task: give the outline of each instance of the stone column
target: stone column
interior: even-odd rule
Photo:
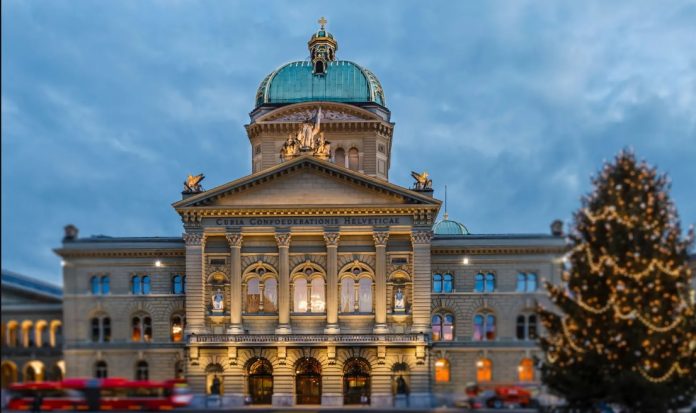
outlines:
[[[227,233],[226,236],[229,243],[231,252],[230,257],[230,286],[231,290],[230,299],[230,327],[227,333],[234,334],[243,334],[242,315],[242,287],[241,249],[243,237],[241,233]]]
[[[327,265],[326,301],[327,323],[324,333],[329,334],[336,334],[340,333],[338,321],[338,308],[339,304],[338,287],[338,260],[337,253],[340,236],[339,232],[326,232],[324,235],[327,251]]]
[[[432,231],[428,230],[414,230],[411,237],[413,250],[413,284],[412,319],[413,321],[412,332],[430,333],[431,287],[431,247]]]
[[[388,231],[375,231],[373,234],[376,250],[375,277],[375,320],[374,333],[388,333],[386,305],[387,301],[386,292],[386,248],[389,235]]]
[[[182,235],[185,242],[185,250],[186,256],[185,260],[186,274],[186,320],[185,334],[196,333],[196,334],[205,333],[205,313],[204,290],[205,282],[203,274],[203,253],[204,235],[201,227],[187,228],[187,232]]]
[[[279,288],[278,292],[279,316],[279,323],[276,329],[276,334],[291,334],[290,319],[289,321],[290,286],[289,250],[291,238],[291,233],[276,233],[275,238],[277,242],[279,254]]]

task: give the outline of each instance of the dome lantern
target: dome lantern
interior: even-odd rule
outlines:
[[[321,75],[325,74],[328,67],[328,62],[335,61],[336,59],[335,54],[338,48],[337,43],[332,34],[326,30],[325,26],[327,21],[323,16],[318,21],[320,28],[317,32],[312,35],[308,43],[313,69],[312,72],[316,75]]]

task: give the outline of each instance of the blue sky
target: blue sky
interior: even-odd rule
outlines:
[[[410,186],[410,170],[429,170],[439,197],[447,183],[450,217],[464,222],[473,233],[546,233],[553,218],[569,219],[590,186],[589,176],[626,145],[672,177],[672,194],[685,226],[696,222],[696,2],[586,1],[582,2],[530,1],[430,2],[414,1],[288,2],[176,1],[2,1],[2,267],[60,283],[59,259],[51,251],[60,244],[64,224],[77,224],[83,237],[95,234],[119,236],[180,235],[182,226],[170,204],[180,198],[181,184],[187,173],[205,173],[208,188],[250,173],[249,145],[243,127],[253,106],[256,87],[265,75],[283,63],[307,58],[306,42],[322,15],[339,42],[338,57],[367,66],[381,79],[395,126],[391,181]]]

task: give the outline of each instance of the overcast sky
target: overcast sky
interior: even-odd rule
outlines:
[[[243,125],[248,122],[257,86],[266,74],[285,62],[307,59],[306,43],[322,15],[339,42],[338,57],[369,67],[381,79],[395,126],[391,182],[410,186],[410,170],[429,171],[439,198],[448,184],[450,217],[464,223],[474,233],[547,233],[552,219],[568,220],[590,186],[590,175],[626,145],[672,177],[672,193],[685,227],[696,220],[696,3],[663,1],[588,2],[526,1],[259,2],[203,1],[2,1],[2,267],[60,284],[60,261],[51,250],[60,245],[64,224],[74,223],[82,235],[141,236],[178,236],[183,230],[171,203],[179,199],[185,174],[204,172],[209,188],[250,173],[250,149]]]

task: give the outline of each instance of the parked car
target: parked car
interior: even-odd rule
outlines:
[[[466,390],[469,396],[468,407],[472,409],[485,408],[494,408],[498,409],[506,407],[534,407],[539,404],[535,400],[531,398],[531,393],[527,390],[518,386],[498,386],[492,389],[482,389],[477,386]]]

